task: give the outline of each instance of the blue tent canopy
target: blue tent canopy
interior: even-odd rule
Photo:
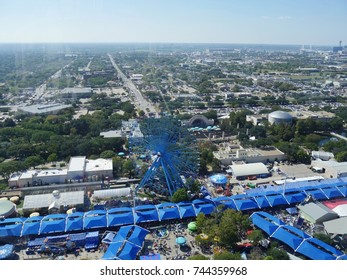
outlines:
[[[284,226],[280,226],[271,236],[273,238],[275,238],[281,241],[286,244],[290,247],[295,250],[302,242],[304,239],[294,234],[287,230],[286,229]]]
[[[14,249],[14,245],[10,244],[5,244],[7,245],[0,246],[0,260],[4,260],[8,258],[12,255]]]
[[[222,174],[215,174],[217,175],[212,175],[210,178],[211,182],[214,184],[226,184],[228,180],[226,176]]]
[[[117,254],[117,258],[121,259],[122,260],[135,260],[138,252],[142,249],[136,245],[129,242],[125,241],[125,244],[122,250]]]
[[[269,202],[272,207],[280,205],[288,205],[288,203],[285,199],[282,194],[266,194],[266,196]]]
[[[243,210],[259,209],[257,204],[254,200],[250,198],[245,198],[247,199],[234,199],[235,204],[238,210],[242,211]]]
[[[287,191],[284,195],[284,196],[289,203],[292,204],[299,203],[303,201],[306,197],[306,196],[307,195],[302,192],[291,192],[287,193]]]
[[[83,228],[83,221],[84,213],[80,212],[74,212],[76,213],[68,214],[68,215],[66,219],[66,229],[64,230],[69,231],[82,230]]]
[[[123,243],[122,242],[119,242],[115,243],[111,243],[108,248],[104,255],[103,254],[102,260],[114,260],[117,254]]]
[[[329,187],[325,188],[321,188],[322,191],[329,199],[339,197],[343,197],[343,194],[335,187]]]
[[[309,194],[313,196],[316,200],[323,200],[327,199],[327,197],[320,189],[316,189],[308,188],[310,189],[305,189],[305,193],[308,195]]]
[[[347,255],[343,255],[338,257],[337,256],[337,260],[347,260]]]
[[[59,232],[63,232],[65,231],[66,219],[67,214],[53,214],[51,215],[45,216],[41,221],[40,231],[39,234],[43,234]]]
[[[252,196],[254,200],[255,200],[258,205],[259,208],[263,208],[270,207],[270,204],[266,197],[264,195],[260,195],[258,196]]]
[[[347,186],[341,185],[340,185],[336,187],[343,195],[344,196],[346,197],[347,195]]]
[[[84,219],[84,229],[100,228],[105,227],[107,226],[107,222],[106,211],[102,210],[93,210],[86,213],[85,212]]]
[[[23,224],[22,235],[22,236],[29,235],[38,235],[41,223],[41,220],[44,218],[41,216],[37,216],[35,217],[31,217],[25,220]]]
[[[264,231],[265,232],[270,236],[274,233],[279,226],[265,219],[257,213],[253,213],[255,214],[252,214],[250,218],[251,218],[253,224]]]
[[[315,246],[318,246],[323,250],[337,257],[343,255],[343,252],[342,252],[334,247],[316,238],[311,238],[307,240],[307,241]]]
[[[128,235],[131,230],[133,230],[134,226],[132,225],[128,225],[130,226],[122,226],[117,233],[117,234],[112,241],[113,242],[122,242],[127,239]]]
[[[181,218],[196,217],[196,215],[194,207],[192,203],[188,202],[181,202],[177,204],[179,206],[179,210]]]
[[[135,222],[138,223],[145,222],[158,221],[159,219],[157,209],[154,205],[143,205],[139,206],[136,206],[134,210],[135,214],[134,212]]]
[[[205,213],[203,214],[208,215],[210,214],[215,210],[215,206],[213,202],[211,200],[205,199],[196,199],[198,200],[194,200],[193,203],[196,213],[197,216],[200,213]]]
[[[313,260],[335,260],[336,258],[337,257],[333,255],[320,249],[315,246],[310,241],[311,239],[307,240],[305,240],[296,250],[296,252],[298,252],[307,257]]]
[[[108,227],[115,226],[120,226],[124,225],[133,224],[134,222],[134,217],[133,213],[132,208],[128,207],[120,207],[122,208],[117,208],[109,209],[107,213],[108,217]]]
[[[142,247],[144,241],[146,236],[149,232],[149,231],[145,229],[138,226],[135,226],[134,225],[132,234],[128,238],[127,240],[130,242],[131,242],[140,247]]]
[[[173,203],[163,203],[158,205],[157,206],[158,213],[159,215],[159,219],[160,221],[165,220],[174,219],[178,219],[180,218],[180,214],[177,205]]]
[[[273,224],[280,225],[285,225],[285,223],[283,221],[276,217],[266,212],[260,211],[261,212],[256,212],[256,214],[257,214],[264,219],[271,221]]]
[[[229,197],[216,197],[218,198],[213,198],[212,200],[215,204],[215,205],[219,206],[220,205],[224,205],[228,208],[235,209],[235,210],[237,209],[234,201]]]
[[[0,222],[0,237],[15,236],[20,236],[23,226],[23,222],[27,219],[23,218],[10,218]]]

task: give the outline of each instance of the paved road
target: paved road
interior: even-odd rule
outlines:
[[[139,109],[144,111],[146,115],[153,114],[158,117],[158,113],[154,105],[145,99],[142,94],[137,88],[133,82],[129,79],[126,76],[115,62],[113,58],[109,53],[108,55],[110,60],[113,66],[116,70],[118,74],[118,75],[122,80],[124,84],[124,86],[128,88],[130,93],[130,94],[134,99],[135,106]]]

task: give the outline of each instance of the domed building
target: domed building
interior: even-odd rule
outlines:
[[[217,175],[213,175],[209,178],[213,186],[217,188],[220,187],[225,188],[228,181],[228,179],[225,175],[221,174],[215,174]]]
[[[274,124],[287,123],[289,124],[292,123],[293,119],[293,117],[290,113],[283,111],[274,111],[268,115],[268,120],[270,124]]]
[[[0,200],[0,217],[7,218],[11,216],[16,213],[16,208],[15,204],[8,200]]]

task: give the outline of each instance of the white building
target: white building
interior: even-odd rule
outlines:
[[[266,177],[270,174],[266,166],[262,163],[251,163],[249,164],[245,164],[231,165],[230,164],[229,169],[231,172],[233,177],[237,179],[244,179],[250,176],[262,177]]]
[[[23,187],[39,185],[58,184],[68,183],[70,181],[96,181],[106,179],[111,179],[113,176],[113,164],[112,159],[104,159],[88,160],[84,155],[79,157],[71,157],[68,168],[62,169],[29,170],[25,172],[13,174],[8,181],[9,187]]]
[[[347,162],[337,162],[333,160],[326,161],[320,160],[314,160],[310,163],[312,167],[324,168],[326,176],[332,178],[346,177],[347,175]]]

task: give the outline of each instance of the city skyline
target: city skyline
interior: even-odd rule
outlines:
[[[0,26],[5,27],[0,30],[0,43],[57,43],[61,42],[72,43],[102,43],[106,42],[115,43],[125,42],[130,43],[142,42],[147,43],[186,43],[273,44],[326,45],[337,45],[341,39],[344,46],[347,42],[344,31],[347,27],[345,16],[347,9],[347,2],[342,0],[330,1],[297,1],[277,1],[273,0],[263,1],[249,0],[245,1],[207,0],[199,1],[195,0],[187,1],[180,0],[174,1],[143,0],[121,1],[112,1],[108,0],[98,1],[91,0],[83,1],[30,1],[16,0],[11,2],[0,0],[0,6],[2,13],[0,20]]]

